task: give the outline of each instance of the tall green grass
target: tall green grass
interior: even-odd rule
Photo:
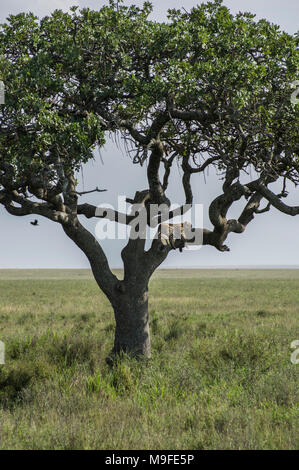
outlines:
[[[240,276],[236,272],[164,271],[154,278],[150,287],[150,306],[152,341],[152,359],[141,363],[125,356],[111,368],[104,361],[113,344],[113,315],[109,304],[91,278],[58,273],[57,278],[29,279],[9,279],[1,272],[0,289],[0,339],[6,343],[6,365],[0,365],[0,449],[293,449],[298,448],[299,394],[298,384],[299,366],[291,363],[291,342],[299,337],[299,272],[242,272]]]

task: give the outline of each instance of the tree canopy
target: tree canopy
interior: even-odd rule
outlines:
[[[71,15],[58,10],[40,21],[32,14],[11,15],[1,29],[1,76],[6,88],[6,105],[1,107],[1,160],[14,165],[14,190],[21,189],[32,176],[60,189],[62,168],[75,169],[92,157],[94,145],[103,145],[108,132],[119,132],[137,148],[133,161],[143,163],[148,157],[148,148],[152,140],[158,137],[183,161],[185,172],[199,172],[211,163],[221,169],[245,170],[250,166],[260,173],[283,176],[294,183],[298,182],[298,108],[290,103],[292,84],[298,75],[298,39],[280,31],[278,27],[264,20],[256,21],[250,12],[234,16],[218,0],[193,8],[190,12],[169,10],[168,22],[158,23],[148,19],[152,8],[148,1],[143,8],[118,6],[113,1],[99,11],[72,9]],[[196,165],[191,169],[190,160]]]

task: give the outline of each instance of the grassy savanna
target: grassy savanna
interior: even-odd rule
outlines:
[[[299,391],[298,384],[299,366],[291,363],[291,342],[299,337],[299,270],[232,271],[214,270],[159,270],[150,283],[150,305],[152,344],[152,360],[137,362],[126,357],[112,369],[104,361],[112,346],[114,323],[112,309],[88,271],[12,271],[0,271],[0,339],[6,343],[6,364],[0,366],[0,449],[298,449]]]

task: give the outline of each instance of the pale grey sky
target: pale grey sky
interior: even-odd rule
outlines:
[[[162,267],[181,266],[280,265],[299,265],[299,217],[295,218],[279,213],[275,208],[268,213],[258,216],[248,227],[244,235],[231,234],[227,243],[231,249],[231,253],[221,253],[210,247],[204,247],[199,251],[172,252]],[[89,267],[85,256],[65,235],[59,225],[41,218],[39,227],[32,227],[29,223],[32,217],[19,218],[8,215],[0,206],[0,268],[82,268]],[[97,185],[108,188],[108,193],[85,196],[83,200],[98,204],[108,201],[115,205],[118,194],[134,195],[135,191],[146,188],[145,169],[133,165],[126,156],[110,141],[102,151],[104,166],[97,154],[95,161],[84,168],[85,189],[92,188]],[[256,14],[258,18],[265,18],[281,26],[286,32],[293,33],[298,30],[299,0],[225,0],[224,5],[228,6],[234,13],[245,10]],[[0,6],[0,23],[11,13],[16,14],[23,11],[32,11],[39,16],[47,15],[56,8],[68,9],[72,5],[86,6],[96,9],[104,4],[104,0],[24,0],[3,0]],[[206,181],[197,177],[195,196],[196,202],[204,205],[204,226],[209,229],[210,225],[207,214],[208,206],[212,199],[221,193],[221,184],[213,173]],[[169,0],[163,1],[153,0],[154,10],[153,17],[158,20],[164,19],[168,8],[189,8],[203,2],[196,0]],[[120,252],[123,242],[117,241],[104,241],[103,245],[111,265],[115,267],[121,266]],[[178,170],[172,177],[168,195],[175,198],[176,203],[183,202],[183,194],[180,185]],[[288,199],[289,204],[299,204],[299,189],[293,189]],[[86,221],[82,218],[84,225],[94,233],[96,221]],[[142,5],[143,1],[124,1],[125,4]],[[240,209],[239,205],[231,211],[231,216],[237,216]]]

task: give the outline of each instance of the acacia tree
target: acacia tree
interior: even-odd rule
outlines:
[[[45,217],[61,225],[65,233],[87,256],[96,282],[109,299],[115,313],[116,324],[114,353],[124,351],[139,355],[150,356],[150,344],[148,305],[148,285],[151,275],[173,249],[181,249],[192,240],[183,233],[180,239],[171,230],[166,239],[158,235],[146,251],[144,237],[131,237],[122,252],[125,276],[119,280],[112,272],[102,248],[93,234],[83,228],[82,218],[109,217],[117,223],[134,224],[136,213],[122,214],[109,210],[98,213],[96,205],[80,203],[76,174],[81,165],[93,158],[93,149],[104,144],[107,136],[118,135],[134,149],[133,163],[145,165],[149,187],[133,189],[127,200],[132,204],[140,202],[147,215],[147,224],[170,223],[178,212],[160,213],[153,218],[150,211],[153,204],[170,206],[167,189],[173,162],[177,159],[182,168],[182,182],[187,204],[193,204],[192,186],[196,184],[194,176],[213,166],[221,177],[220,194],[210,205],[209,216],[213,229],[201,231],[203,245],[211,245],[221,252],[230,250],[224,243],[230,233],[242,233],[255,216],[274,208],[288,215],[299,215],[299,209],[284,202],[289,185],[299,182],[298,131],[298,105],[290,100],[298,68],[297,36],[290,36],[265,20],[256,21],[251,13],[239,13],[234,17],[219,0],[195,7],[189,12],[170,9],[167,22],[161,23],[150,20],[151,4],[146,2],[142,8],[124,6],[112,1],[98,11],[72,9],[70,15],[57,10],[40,21],[32,14],[11,15],[0,31],[0,73],[6,89],[5,104],[0,107],[0,202],[11,215],[20,216],[34,214]],[[244,208],[238,219],[229,219],[228,212],[233,203],[244,199]],[[281,191],[278,195],[268,186],[281,181]]]

